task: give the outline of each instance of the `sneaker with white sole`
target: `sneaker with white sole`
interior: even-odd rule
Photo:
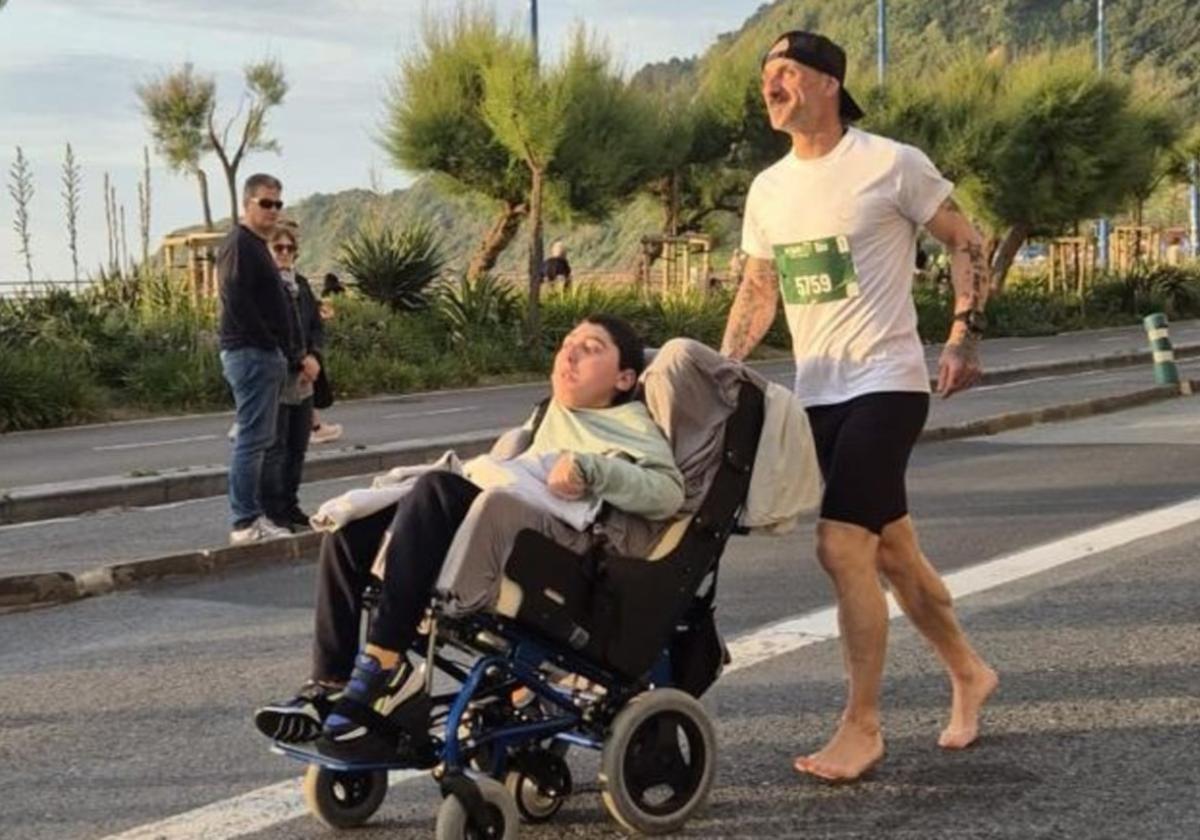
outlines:
[[[313,428],[310,434],[310,444],[321,444],[335,441],[341,437],[343,432],[343,428],[341,424],[324,422]]]
[[[344,761],[374,763],[402,763],[415,768],[428,768],[436,761],[429,735],[431,699],[424,689],[424,672],[403,658],[395,669],[385,670],[373,656],[360,652],[349,681],[324,723],[316,745],[320,754]]]
[[[230,532],[229,543],[234,546],[254,543],[291,536],[291,532],[274,524],[264,516],[260,516],[248,525],[244,527],[235,529]]]
[[[256,710],[254,717],[254,724],[260,732],[269,738],[285,743],[302,743],[314,740],[319,736],[324,721],[340,696],[342,689],[311,681],[303,686],[296,696],[286,701],[266,705]]]

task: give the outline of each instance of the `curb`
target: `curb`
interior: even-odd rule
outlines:
[[[65,603],[88,597],[126,590],[172,578],[191,577],[252,567],[256,568],[305,562],[316,554],[323,534],[312,532],[283,539],[243,546],[215,548],[107,565],[77,574],[54,572],[0,577],[0,613]],[[917,443],[931,443],[991,435],[1036,425],[1100,415],[1151,403],[1200,393],[1200,381],[1184,380],[1181,384],[1155,387],[1126,394],[1099,398],[1023,412],[1015,412],[960,424],[924,430]]]
[[[28,486],[11,490],[0,497],[0,526],[68,516],[114,507],[146,507],[198,498],[224,495],[227,491],[227,470],[225,466],[186,467],[165,475],[123,478],[109,477],[79,481]],[[353,450],[314,454],[305,464],[305,482],[387,471],[396,466],[422,463],[434,459],[451,447],[466,457],[484,453],[504,428],[436,438],[426,438]]]
[[[319,548],[322,534],[313,532],[288,538],[241,546],[207,549],[102,566],[77,574],[54,572],[0,578],[0,613],[10,610],[65,603],[88,597],[103,595],[173,578],[185,578],[252,567],[256,568],[305,562],[313,558]]]
[[[145,507],[225,494],[227,490],[226,466],[182,467],[164,474],[138,477],[105,477],[80,481],[19,487],[0,495],[0,526],[70,516],[115,507]],[[495,429],[438,438],[429,438],[328,453],[315,453],[305,464],[305,482],[385,471],[397,466],[421,463],[435,458],[451,447],[468,456],[481,453],[506,429]],[[984,372],[980,385],[1005,383],[1049,375],[1126,367],[1152,362],[1152,353],[1145,350],[1019,366],[1001,367]],[[1200,357],[1200,344],[1188,344],[1175,349],[1176,359]],[[996,432],[972,432],[968,434],[992,434]]]

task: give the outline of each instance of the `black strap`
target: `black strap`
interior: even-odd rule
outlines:
[[[531,427],[531,441],[536,434],[544,418],[550,404],[552,397],[547,396],[535,404]]]
[[[343,696],[335,706],[332,713],[343,717],[387,738],[391,743],[399,743],[401,739],[408,736],[408,731],[398,723],[380,714],[373,709],[350,697]]]

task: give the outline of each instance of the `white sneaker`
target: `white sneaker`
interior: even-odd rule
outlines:
[[[320,444],[335,441],[341,437],[343,432],[343,428],[341,424],[331,423],[322,423],[311,431],[310,438],[310,444]]]
[[[230,544],[235,546],[292,536],[291,532],[272,523],[265,516],[261,516],[245,527],[231,531],[229,539]]]

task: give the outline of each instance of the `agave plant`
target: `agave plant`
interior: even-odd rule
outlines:
[[[456,282],[443,283],[437,290],[436,307],[439,317],[447,327],[451,341],[455,346],[463,346],[482,331],[500,330],[515,325],[520,316],[520,301],[516,290],[498,280],[493,275],[482,275],[473,281],[463,276]]]
[[[342,244],[339,253],[339,262],[355,279],[357,286],[365,296],[389,306],[395,311],[408,311],[426,308],[429,302],[426,292],[431,282],[437,278],[444,264],[440,240],[433,227],[422,220],[397,231],[380,225],[370,225],[361,228]]]

